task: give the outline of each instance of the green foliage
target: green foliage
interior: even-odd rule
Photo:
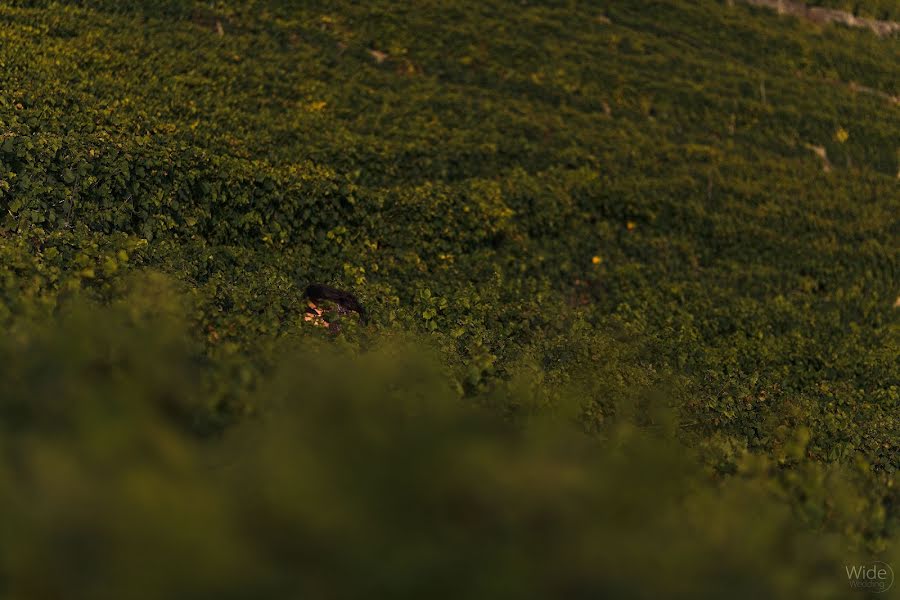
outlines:
[[[635,472],[620,488],[637,509],[692,494],[684,514],[713,511],[725,531],[756,540],[724,553],[747,595],[800,592],[777,575],[791,564],[798,581],[816,579],[815,561],[838,561],[838,547],[885,558],[897,538],[896,469],[900,466],[897,206],[899,38],[813,24],[718,0],[586,3],[485,1],[389,2],[6,0],[0,4],[0,318],[3,363],[0,483],[20,488],[16,498],[0,494],[2,514],[22,513],[31,495],[47,498],[46,514],[63,520],[74,496],[69,544],[110,515],[97,560],[121,560],[117,590],[138,575],[140,547],[159,561],[147,595],[172,595],[187,579],[187,558],[209,553],[191,597],[298,589],[283,578],[310,549],[331,543],[320,579],[303,570],[311,595],[322,595],[341,570],[369,573],[384,591],[421,592],[426,572],[466,585],[434,565],[497,555],[496,581],[484,574],[458,593],[489,594],[517,569],[529,574],[545,541],[524,532],[545,515],[560,527],[545,540],[558,557],[519,582],[555,596],[578,590],[636,595],[626,561],[675,543],[690,534],[667,522],[612,521],[603,514],[628,462],[579,445],[609,444],[637,426]],[[201,470],[205,455],[223,452],[218,436],[241,436],[282,414],[271,399],[295,405],[279,377],[289,347],[307,364],[336,345],[347,365],[403,330],[432,349],[443,372],[422,382],[436,405],[426,409],[421,433],[406,428],[387,396],[344,393],[349,419],[312,433],[325,408],[284,409],[284,428],[245,449],[247,477],[304,502],[298,508],[243,496],[238,483]],[[472,501],[476,515],[439,549],[406,530],[422,523],[442,529],[439,493],[402,500],[432,513],[363,528],[375,508],[346,507],[329,495],[329,472],[379,473],[397,485],[346,481],[348,493],[381,507],[425,475],[416,453],[448,468],[464,468],[446,447],[482,447],[492,466],[437,480]],[[97,572],[63,564],[71,545],[56,546],[44,514],[36,513],[17,530],[0,532],[0,584],[13,580],[16,594],[59,596],[39,583],[42,560],[94,584]],[[516,479],[544,469],[543,442],[524,443],[515,426],[543,419],[572,397],[589,443],[568,430],[548,440],[572,439],[573,456],[548,453],[548,463],[576,477],[571,511],[549,506],[539,483]],[[337,337],[304,323],[300,291],[312,280],[354,291],[373,317],[370,327],[348,327]],[[683,594],[714,595],[722,578],[704,573],[723,551],[708,529],[686,551],[683,567],[702,581]],[[329,431],[336,436],[329,454],[298,469],[266,452],[308,455]],[[53,477],[27,482],[14,465],[33,447]],[[365,418],[397,438],[396,445],[353,445]],[[811,535],[821,542],[806,560],[774,551],[779,528],[802,549]],[[110,330],[92,337],[69,311],[82,303],[108,307],[90,318]],[[365,559],[382,551],[379,536],[400,537],[391,571]],[[353,515],[353,531],[327,530],[329,506]],[[631,528],[635,539],[620,555],[600,543]],[[509,488],[480,490],[474,476],[500,480],[509,462]],[[649,440],[662,427],[654,405],[676,423],[663,442]],[[403,562],[419,560],[423,579],[400,581]],[[658,477],[675,442],[679,476]],[[582,540],[585,552],[566,560],[565,537]],[[742,495],[763,507],[745,526]],[[128,450],[131,438],[162,454],[156,458]],[[518,513],[504,522],[497,507],[518,503]],[[372,376],[410,383],[387,367]],[[316,389],[307,374],[284,385]],[[190,507],[182,524],[170,514],[179,503]],[[443,409],[479,406],[475,418]],[[657,478],[666,490],[637,498]],[[395,476],[381,460],[400,460]]]
[[[804,438],[793,437],[785,450],[794,467],[787,470],[719,436],[700,446],[701,458],[677,441],[671,414],[646,396],[647,410],[604,427],[602,436],[585,434],[580,406],[587,390],[551,386],[525,364],[509,382],[462,400],[442,360],[404,342],[383,340],[354,355],[327,343],[283,341],[279,366],[245,402],[262,408],[258,417],[212,440],[198,435],[196,416],[204,414],[202,349],[189,341],[184,310],[190,304],[158,276],[137,283],[133,294],[103,313],[71,306],[52,328],[0,344],[5,374],[20,374],[0,379],[0,512],[13,516],[0,531],[0,596],[16,598],[188,598],[420,596],[438,592],[458,597],[634,597],[843,597],[841,564],[852,559],[838,537],[812,533],[827,523],[854,534],[882,524],[884,517],[869,469],[804,461]],[[614,400],[621,366],[600,365],[588,377]],[[714,459],[734,464],[735,475],[718,483],[716,471],[699,468]],[[597,340],[610,360],[628,347],[613,340]],[[519,406],[514,419],[498,419],[499,406]]]
[[[886,20],[895,20],[900,19],[900,10],[897,3],[892,0],[867,0],[861,1],[857,0],[853,1],[845,0],[810,0],[809,5],[814,6],[821,6],[845,11],[857,16]]]

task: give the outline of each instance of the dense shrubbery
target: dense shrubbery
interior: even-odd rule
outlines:
[[[539,367],[522,362],[509,380],[460,402],[457,375],[400,339],[373,341],[353,356],[331,344],[281,340],[282,362],[245,402],[261,410],[260,417],[213,439],[199,439],[192,424],[205,416],[204,353],[183,334],[186,304],[161,277],[137,282],[135,293],[101,314],[70,306],[55,324],[22,340],[5,340],[0,350],[6,372],[24,375],[0,381],[0,511],[16,517],[0,529],[0,592],[4,597],[187,598],[418,596],[435,591],[458,597],[597,597],[840,597],[844,589],[837,566],[859,558],[837,538],[812,534],[824,521],[859,536],[881,509],[871,487],[879,483],[864,465],[827,466],[803,460],[806,435],[793,431],[778,461],[743,451],[719,436],[688,451],[676,440],[674,415],[652,398],[657,377],[628,366],[629,343],[592,335],[590,347],[604,351],[604,361],[580,370],[593,387],[548,385]],[[584,432],[584,398],[596,395],[599,386],[630,413],[592,436]],[[702,466],[730,463],[733,475],[724,480]],[[615,378],[629,374],[627,390]],[[793,516],[783,500],[797,502]]]
[[[733,575],[747,593],[792,592],[826,563],[837,587],[845,554],[886,557],[897,536],[898,401],[897,249],[898,96],[900,40],[839,28],[820,28],[726,2],[509,3],[259,2],[97,2],[0,1],[0,326],[4,332],[0,480],[19,491],[0,500],[4,514],[23,514],[31,496],[49,498],[29,522],[63,519],[58,529],[25,526],[0,532],[0,576],[18,593],[55,596],[35,574],[45,560],[87,585],[97,573],[66,561],[72,546],[96,530],[98,561],[122,560],[113,589],[137,577],[139,548],[150,547],[159,575],[147,580],[162,595],[193,576],[198,594],[285,591],[282,567],[321,548],[321,580],[302,570],[309,592],[324,590],[336,572],[365,571],[377,589],[420,591],[428,572],[447,579],[446,561],[470,571],[480,557],[498,556],[496,579],[482,572],[458,592],[488,592],[500,585],[558,593],[582,590],[655,595],[649,587],[628,588],[634,572],[593,569],[647,553],[657,570],[665,562],[654,548],[687,542],[667,504],[658,522],[608,521],[620,491],[641,514],[652,500],[699,512],[721,498],[720,519],[687,547],[683,566],[702,582],[684,592],[713,595]],[[308,373],[278,380],[288,346],[312,366],[310,346],[326,353],[325,334],[302,323],[301,285],[314,279],[354,290],[369,308],[374,324],[341,334],[342,366],[401,330],[424,338],[444,370],[414,384],[389,369],[371,375],[404,398],[435,395],[416,431],[399,416],[391,396],[338,391],[349,421],[331,423],[334,444],[309,431],[325,409],[298,391],[316,386]],[[594,437],[557,429],[533,448],[517,435],[529,415],[540,421],[566,398],[576,398],[579,427]],[[246,455],[242,466],[261,489],[284,489],[285,498],[241,496],[241,483],[200,468],[227,450]],[[444,527],[441,486],[463,496],[458,523],[427,544],[409,529]],[[92,318],[111,330],[92,336],[65,314],[82,302],[118,307]],[[343,489],[364,500],[330,515],[329,473],[359,475]],[[281,410],[266,398],[301,407],[269,441],[249,431]],[[608,448],[636,426],[634,480]],[[428,512],[363,528],[391,500]],[[510,576],[545,546],[559,558],[514,585]],[[753,538],[745,548],[728,548],[715,578],[716,530]],[[429,465],[447,465],[423,497],[398,492],[421,479]],[[394,572],[365,559],[395,536]],[[652,455],[677,441],[678,476],[657,477],[669,459]],[[355,441],[367,419],[397,443]],[[446,447],[483,452],[485,463],[461,465]],[[573,481],[527,481],[528,470],[567,473]],[[620,553],[604,541],[634,527],[634,542]],[[221,448],[220,436],[249,436],[243,450]],[[329,449],[291,473],[293,456],[311,456],[319,443]],[[189,578],[182,557],[210,554]],[[584,553],[566,554],[564,540],[584,542]],[[664,405],[666,418],[644,414],[647,403]],[[339,516],[358,524],[342,531],[328,529]],[[809,535],[836,537],[807,552]],[[517,508],[507,521],[494,517],[510,502]],[[760,513],[744,519],[746,493]],[[507,486],[502,489],[474,485],[475,476]],[[478,417],[461,413],[458,404],[480,406]],[[663,489],[634,500],[655,479]],[[186,506],[184,523],[170,515],[180,502]],[[81,503],[65,522],[69,497]],[[561,505],[545,488],[563,487]],[[556,447],[571,438],[572,456]]]

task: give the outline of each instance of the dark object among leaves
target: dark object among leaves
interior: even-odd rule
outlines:
[[[355,311],[359,316],[360,322],[365,324],[367,321],[367,314],[365,309],[353,294],[322,284],[313,283],[308,285],[304,292],[304,297],[317,304],[323,301],[334,302],[337,306],[338,314],[345,315]]]

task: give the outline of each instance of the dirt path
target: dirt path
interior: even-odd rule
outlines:
[[[867,28],[880,36],[888,36],[900,32],[900,22],[890,21],[883,21],[855,16],[848,12],[820,7],[809,7],[803,2],[792,0],[739,0],[748,4],[770,8],[778,11],[778,13],[792,15],[818,23],[839,23],[850,27]]]

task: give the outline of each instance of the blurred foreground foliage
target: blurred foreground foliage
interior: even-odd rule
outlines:
[[[198,426],[208,366],[184,329],[184,302],[156,276],[151,294],[139,281],[133,296],[112,310],[69,305],[54,327],[0,343],[0,515],[0,596],[11,598],[72,598],[423,597],[691,597],[695,598],[844,597],[841,565],[868,550],[846,544],[885,526],[883,499],[869,470],[855,465],[825,466],[802,458],[806,438],[790,442],[790,467],[715,440],[689,450],[678,438],[679,423],[662,396],[645,386],[638,409],[624,412],[591,435],[585,429],[585,400],[595,393],[578,385],[548,386],[527,363],[510,380],[463,400],[457,376],[435,352],[407,336],[387,335],[355,351],[325,342],[286,340],[267,378],[244,401],[261,408],[256,416],[212,438]],[[734,461],[734,475],[723,479],[716,470],[724,452]],[[597,372],[590,379],[601,383],[620,373]]]

